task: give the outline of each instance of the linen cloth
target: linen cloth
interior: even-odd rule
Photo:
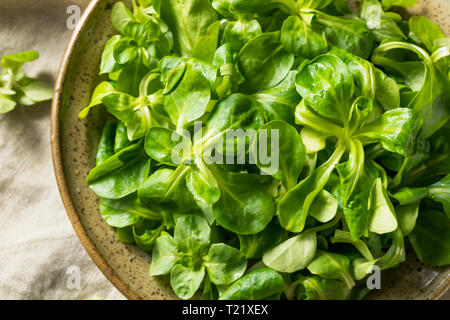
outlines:
[[[124,299],[123,295],[115,288],[97,268],[85,251],[75,233],[63,207],[54,177],[50,146],[50,102],[29,107],[20,106],[6,115],[0,115],[0,299]],[[20,51],[33,49],[39,51],[40,59],[26,66],[25,70],[31,76],[44,80],[52,86],[66,45],[72,32],[70,28],[77,16],[77,7],[68,7],[75,5],[83,11],[89,0],[0,0],[0,56]]]
[[[124,299],[123,295],[105,278],[88,256],[74,232],[61,201],[54,176],[50,147],[50,102],[29,107],[18,106],[15,110],[5,115],[0,115],[0,299]],[[0,56],[20,51],[33,49],[39,51],[40,59],[25,66],[27,74],[53,84],[67,42],[71,34],[77,6],[82,10],[87,6],[90,0],[0,0]],[[450,301],[450,291],[442,298]]]

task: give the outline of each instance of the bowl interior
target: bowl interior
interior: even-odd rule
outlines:
[[[95,108],[87,119],[79,119],[78,115],[81,109],[88,105],[94,88],[102,80],[98,73],[101,55],[105,43],[113,33],[110,16],[114,0],[94,0],[88,7],[82,20],[74,33],[64,57],[57,82],[52,111],[52,149],[57,179],[65,207],[77,233],[90,256],[108,278],[128,299],[175,299],[166,279],[149,277],[150,256],[133,245],[123,244],[117,240],[114,230],[103,221],[98,208],[100,199],[87,187],[86,178],[90,170],[94,167],[96,150],[104,121],[108,117],[103,107]],[[422,264],[410,251],[406,263],[382,276],[382,290],[374,290],[368,297],[375,299],[410,299],[437,298],[445,291],[449,284],[449,268],[435,268]],[[449,35],[450,20],[448,16],[450,1],[446,0],[420,1],[417,7],[411,11],[415,14],[425,14],[440,24]]]

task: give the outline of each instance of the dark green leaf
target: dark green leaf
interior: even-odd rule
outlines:
[[[256,234],[252,235],[239,235],[240,249],[241,252],[244,253],[247,259],[257,259],[261,258],[264,252],[270,249],[278,244],[282,239],[285,232],[278,224],[276,220],[273,220],[264,230]]]
[[[306,21],[297,16],[292,15],[286,19],[281,30],[281,42],[286,50],[295,55],[310,59],[326,52],[328,48],[328,44],[324,32],[317,30]]]
[[[143,140],[122,150],[95,167],[89,174],[87,180],[89,187],[98,195],[104,198],[113,199],[118,199],[128,195],[136,191],[148,175],[150,168],[150,162],[143,148]]]
[[[280,32],[261,34],[250,40],[242,49],[239,54],[238,61],[239,69],[249,86],[254,90],[267,89],[273,87],[283,80],[289,72],[294,62],[294,56],[286,51],[280,41]]]
[[[444,213],[437,211],[429,211],[420,213],[413,231],[409,234],[409,239],[419,259],[425,263],[435,266],[444,266],[450,264],[450,220]]]
[[[136,245],[142,250],[149,252],[151,252],[154,246],[156,240],[164,229],[164,225],[160,225],[155,228],[153,221],[146,220],[133,226],[133,235]]]
[[[359,138],[364,142],[367,141],[363,138],[368,138],[367,143],[370,143],[372,139],[379,141],[386,150],[406,156],[410,155],[413,153],[417,136],[421,126],[421,119],[414,110],[406,108],[398,108],[386,112],[379,118],[363,127],[356,135]]]
[[[398,221],[398,223],[404,237],[405,237],[411,233],[415,226],[419,211],[419,204],[417,203],[415,204],[414,204],[402,206],[397,207],[396,210]]]
[[[217,14],[209,0],[167,0],[161,2],[161,17],[168,25],[174,36],[174,48],[176,52],[184,56],[190,56],[195,45],[199,39],[207,33],[209,26],[217,20]]]
[[[252,145],[252,153],[257,162],[258,167],[264,172],[273,176],[282,181],[286,189],[289,190],[297,185],[298,179],[304,164],[306,153],[305,148],[299,135],[296,129],[285,122],[280,120],[274,120],[261,127],[258,131],[257,136]]]
[[[317,17],[317,21],[321,24],[325,26],[325,31],[328,42],[332,45],[347,50],[352,53],[365,59],[369,57],[372,50],[373,40],[372,32],[368,29],[364,21],[355,19],[333,16],[318,12]]]
[[[230,43],[233,52],[239,52],[244,45],[253,38],[262,33],[261,27],[257,20],[249,20],[241,18],[236,21],[231,21],[226,27],[223,34],[222,43]]]
[[[295,121],[294,116],[295,106],[299,103],[301,99],[295,87],[295,81],[297,73],[296,71],[290,71],[284,80],[274,87],[270,89],[261,91],[251,95],[257,105],[264,110],[268,121],[277,120],[282,120],[293,126]]]
[[[249,174],[227,172],[216,167],[211,167],[218,184],[221,191],[221,196],[218,202],[213,205],[213,213],[218,223],[225,228],[239,234],[255,234],[262,231],[272,219],[275,211],[272,198],[260,182],[257,176]]]
[[[128,138],[126,125],[122,122],[119,122],[117,125],[114,143],[114,152],[116,153],[131,145],[133,143]]]
[[[181,136],[174,131],[160,127],[154,127],[149,130],[145,139],[145,149],[148,155],[153,159],[161,163],[173,166],[184,163],[184,159],[190,160],[191,145],[190,140],[183,136]],[[186,150],[189,154],[183,154]]]
[[[102,199],[100,203],[100,211],[103,218],[110,226],[120,228],[136,224],[143,219],[159,220],[163,219],[160,214],[151,210],[142,204],[138,199],[135,193],[121,199],[114,200],[112,199]]]

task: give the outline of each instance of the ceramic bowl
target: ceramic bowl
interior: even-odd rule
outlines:
[[[99,198],[87,187],[86,178],[90,169],[94,167],[96,150],[102,127],[107,115],[102,108],[95,108],[87,119],[79,120],[78,115],[81,109],[88,105],[93,90],[100,80],[98,73],[102,50],[106,42],[113,32],[110,20],[111,10],[116,0],[93,0],[85,11],[69,42],[63,58],[57,79],[52,107],[51,124],[51,135],[52,153],[56,177],[65,208],[77,234],[92,259],[109,280],[129,299],[176,299],[166,280],[149,277],[150,256],[133,245],[123,244],[117,240],[114,230],[103,221],[99,211]],[[450,287],[450,268],[435,268],[423,264],[409,251],[407,262],[383,275],[382,290],[374,290],[367,298],[378,299],[437,299]],[[441,25],[446,33],[450,34],[450,1],[446,0],[420,1],[411,11],[415,14],[426,15]]]

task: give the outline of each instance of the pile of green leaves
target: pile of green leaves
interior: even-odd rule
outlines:
[[[38,80],[27,77],[22,67],[25,63],[33,61],[39,58],[38,52],[34,51],[25,51],[1,57],[0,65],[0,114],[6,113],[11,111],[15,108],[17,104],[30,106],[40,102],[46,101],[52,98],[53,90],[46,84]]]
[[[204,299],[355,299],[364,297],[367,291],[365,280],[376,266],[382,270],[394,268],[404,261],[407,248],[411,246],[421,260],[435,266],[450,265],[449,138],[450,42],[435,24],[422,16],[404,20],[389,8],[395,5],[413,6],[415,1],[363,0],[356,13],[351,12],[345,0],[139,0],[133,2],[133,12],[120,1],[112,9],[112,23],[117,32],[106,44],[100,67],[104,79],[94,91],[91,103],[79,115],[85,118],[92,107],[103,104],[112,116],[103,129],[97,155],[97,164],[86,179],[90,187],[101,198],[100,211],[106,223],[115,228],[120,241],[135,244],[152,255],[150,275],[167,276],[175,293],[184,299],[200,296]],[[258,158],[258,139],[264,132],[279,131],[279,167],[275,169],[263,161],[250,162],[251,156]],[[244,154],[231,164],[224,158],[239,141],[226,135],[233,129],[247,130]],[[223,145],[216,142],[227,136]],[[201,120],[201,129],[193,124]]]

